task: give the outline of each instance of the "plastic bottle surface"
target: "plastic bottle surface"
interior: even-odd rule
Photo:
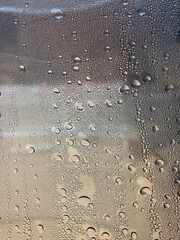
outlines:
[[[38,0],[0,0],[0,202],[0,240],[175,240],[179,240],[180,184],[179,164],[180,156],[180,6],[180,0]]]

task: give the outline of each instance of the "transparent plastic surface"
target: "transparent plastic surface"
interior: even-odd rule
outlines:
[[[180,193],[179,189],[180,127],[179,81],[180,77],[180,0],[49,0],[0,0],[0,202],[0,240],[128,240],[177,240],[179,236],[179,219]]]

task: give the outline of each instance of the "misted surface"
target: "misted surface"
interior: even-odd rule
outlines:
[[[0,240],[168,240],[177,240],[179,236],[180,193],[179,189],[180,129],[180,99],[179,95],[180,69],[180,2],[176,0],[50,0],[0,0],[0,202]]]

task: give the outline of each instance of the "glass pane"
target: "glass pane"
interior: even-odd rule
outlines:
[[[180,0],[51,0],[0,0],[0,202],[0,240],[7,240],[162,240],[177,240],[179,235],[178,226],[180,195],[179,187],[180,127],[179,81],[180,77]]]

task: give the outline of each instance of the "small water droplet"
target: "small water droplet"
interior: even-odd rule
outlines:
[[[29,147],[28,148],[28,153],[33,154],[35,153],[35,148],[31,146]]]
[[[85,139],[84,138],[81,142],[81,145],[84,147],[89,147],[90,145],[89,141]]]
[[[89,236],[89,237],[93,237],[96,233],[96,232],[95,228],[91,227],[88,227],[86,231]]]
[[[155,165],[160,166],[164,165],[164,161],[162,159],[158,159],[156,160],[155,161]]]
[[[118,176],[115,180],[115,182],[119,185],[123,184],[122,183],[122,179],[119,177]]]
[[[156,125],[155,124],[152,128],[153,132],[158,132],[159,130],[158,126]]]
[[[89,81],[91,81],[91,78],[88,76],[86,76],[86,80]]]
[[[106,106],[108,107],[112,107],[113,105],[111,101],[110,100],[106,100]]]
[[[71,158],[71,162],[72,161],[76,163],[79,163],[80,159],[81,158],[77,155],[73,155]]]
[[[168,203],[164,203],[163,206],[165,209],[170,208],[170,204]]]
[[[79,67],[78,66],[74,66],[73,69],[76,73],[77,72],[79,71]]]
[[[143,195],[151,195],[152,194],[152,190],[148,187],[144,187],[140,189],[140,194]]]
[[[66,122],[64,125],[64,126],[66,129],[67,130],[72,130],[73,129],[73,125],[70,123]]]
[[[27,9],[29,7],[29,3],[24,3],[24,5]]]
[[[80,63],[81,61],[82,60],[78,57],[75,57],[74,62],[76,63]]]
[[[147,75],[143,78],[144,82],[149,82],[153,79],[148,75]]]
[[[48,70],[48,74],[53,74],[53,71],[52,70]]]
[[[42,224],[38,224],[37,228],[38,228],[39,233],[41,233],[42,234],[44,230],[44,226]]]
[[[142,9],[138,9],[137,14],[138,12],[138,15],[142,17],[143,16],[147,13]]]
[[[82,103],[77,103],[79,102],[75,103],[75,107],[79,110],[82,111],[84,108]]]
[[[21,70],[19,71],[25,71],[25,66],[24,65],[20,65],[19,69]]]
[[[54,88],[53,91],[55,94],[59,94],[60,92],[58,88]]]
[[[131,164],[129,165],[128,166],[128,170],[132,172],[135,172],[136,170],[135,166]]]
[[[131,235],[132,240],[133,239],[137,239],[137,233],[136,232],[132,232]]]
[[[87,207],[90,203],[91,201],[89,197],[87,196],[80,196],[77,201],[78,201],[79,204],[85,207]]]
[[[56,20],[60,20],[64,18],[65,14],[63,12],[60,8],[53,8],[52,7],[51,12],[55,18]]]
[[[170,92],[173,90],[174,90],[174,86],[172,84],[168,84],[167,86],[166,84],[165,91]]]
[[[58,128],[53,126],[51,130],[53,132],[57,134],[58,134],[62,131]]]
[[[90,108],[93,108],[95,105],[96,104],[92,101],[88,101],[87,104]]]
[[[105,240],[109,240],[111,238],[109,233],[107,232],[103,232],[101,235],[101,239]]]
[[[104,218],[106,221],[110,221],[111,219],[112,218],[108,215],[105,215]]]
[[[118,214],[121,218],[125,218],[126,216],[127,215],[123,212],[119,212]]]

